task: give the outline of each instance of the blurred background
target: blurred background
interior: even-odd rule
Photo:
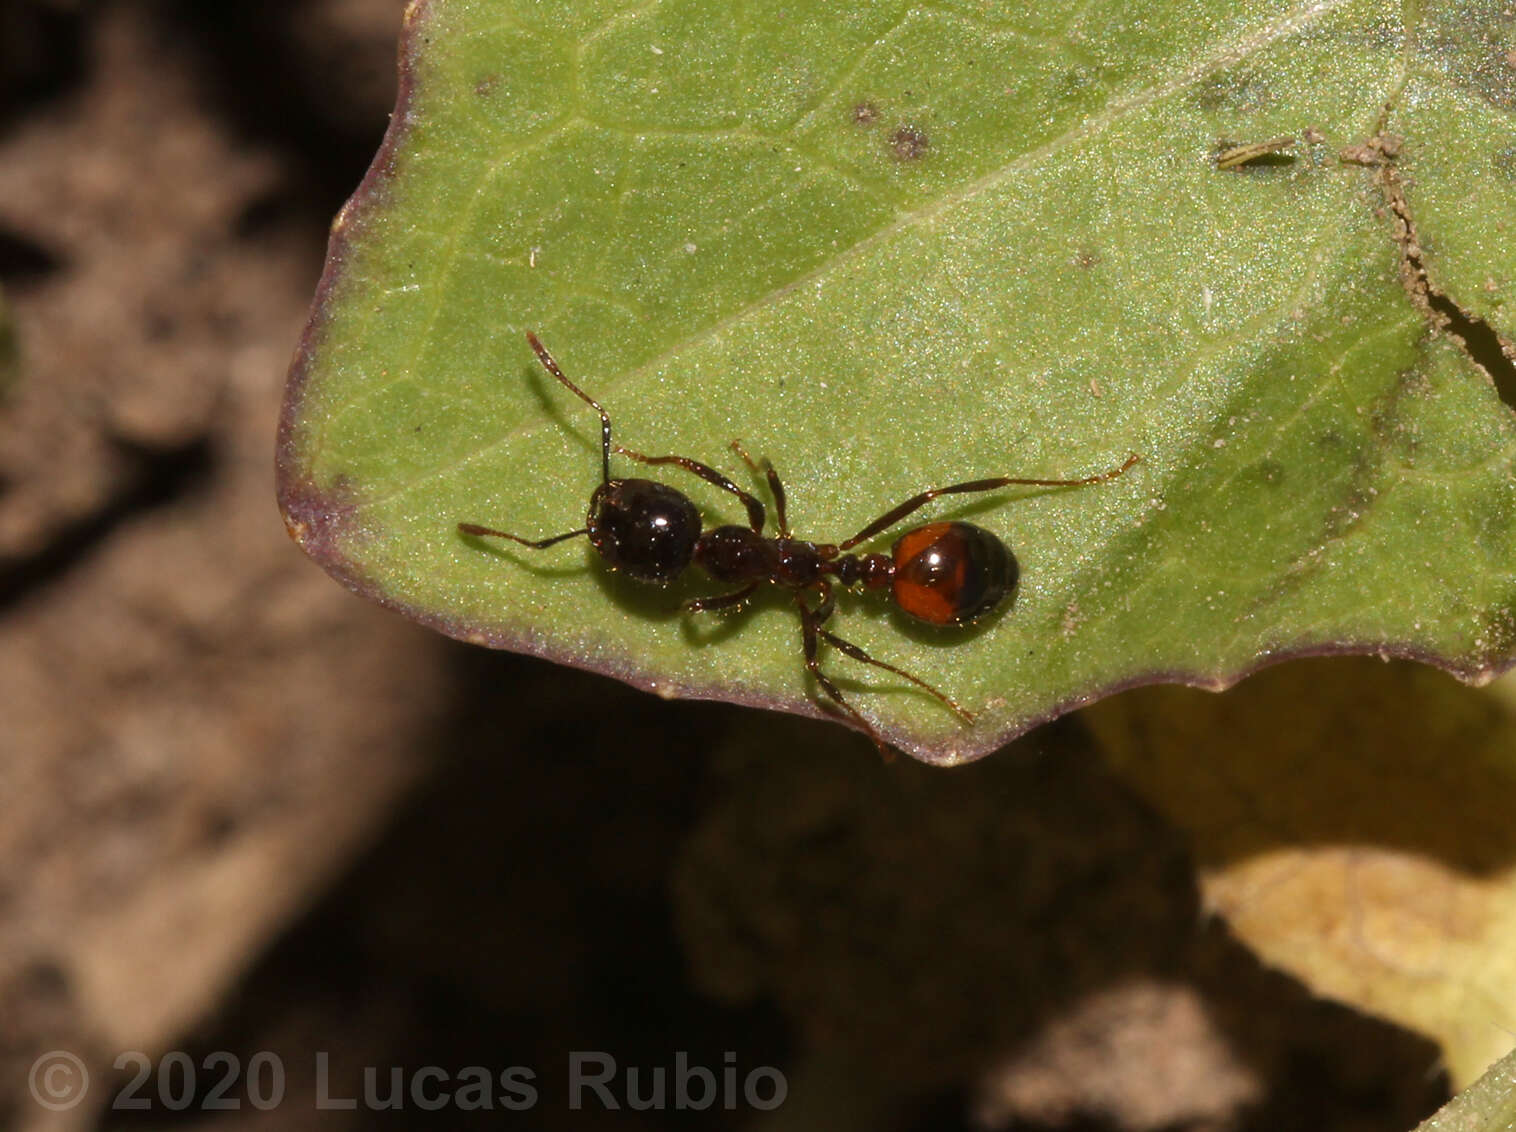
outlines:
[[[1262,965],[1201,907],[1188,842],[1104,764],[1077,715],[958,771],[881,762],[866,739],[838,727],[704,704],[665,703],[596,677],[447,642],[351,597],[289,543],[274,505],[271,460],[280,390],[322,263],[327,225],[377,149],[392,101],[401,0],[0,0],[0,294],[14,324],[15,377],[0,401],[0,1120],[8,1128],[343,1127],[515,1121],[533,1128],[1111,1129],[1408,1129],[1447,1095],[1435,1047],[1326,1001]],[[716,1074],[783,1082],[784,1104],[675,1108],[678,1058]],[[453,1091],[469,1066],[531,1070],[531,1112],[473,1111]],[[576,1110],[567,1091],[575,1052],[615,1059],[614,1112],[594,1093]],[[283,1101],[259,1108],[253,1078],[277,1063]],[[84,1071],[91,1085],[78,1104],[66,1085]],[[72,1056],[40,1077],[39,1056]]]

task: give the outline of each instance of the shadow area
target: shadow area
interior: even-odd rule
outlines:
[[[1093,1077],[1053,1105],[1001,1085],[1042,1062],[1049,1036],[1090,1002],[1134,987],[1201,998],[1232,1065],[1256,1085],[1229,1100],[1234,1127],[1409,1128],[1441,1098],[1427,1044],[1327,1003],[1260,965],[1213,923],[1204,929],[1183,840],[1102,765],[1078,722],[1055,723],[998,755],[952,772],[877,758],[866,739],[833,725],[710,704],[664,702],[603,679],[514,656],[450,646],[455,704],[435,738],[436,769],[362,858],[267,954],[195,1041],[198,1051],[280,1051],[291,1097],[271,1118],[282,1129],[331,1128],[332,1113],[317,1109],[321,1089],[359,1104],[341,1115],[343,1128],[412,1127],[419,1117],[411,1100],[383,1109],[365,1100],[365,1070],[377,1066],[382,1094],[392,1067],[531,1069],[533,1128],[762,1128],[773,1116],[746,1106],[707,1109],[569,1107],[569,1060],[576,1051],[600,1051],[622,1067],[691,1065],[775,1068],[788,1084],[783,1117],[793,1125],[915,1132],[1013,1127],[1044,1132],[1194,1126],[1190,1108],[1155,1126],[1105,1106],[1118,1066],[1147,1100],[1172,1085],[1152,1065],[1193,1051],[1161,1020],[1125,1034],[1137,1056],[1097,1043],[1084,1064]],[[465,1112],[449,1105],[446,1124],[500,1123],[501,1111]],[[113,1113],[105,1127],[142,1127],[149,1114]],[[975,1117],[1004,1096],[999,1124]]]

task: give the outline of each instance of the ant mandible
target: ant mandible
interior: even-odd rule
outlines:
[[[755,463],[737,440],[730,445],[756,475],[764,475],[772,494],[779,534],[765,536],[765,505],[714,468],[677,455],[649,456],[612,443],[609,413],[567,377],[533,332],[525,337],[548,372],[601,416],[602,480],[591,495],[584,527],[537,541],[473,523],[458,523],[458,530],[466,536],[503,538],[537,550],[583,535],[611,568],[646,584],[667,585],[695,563],[718,581],[739,587],[728,593],[686,601],[685,609],[694,612],[737,607],[766,582],[791,590],[801,619],[805,665],[826,695],[887,755],[889,750],[877,730],[849,703],[818,663],[819,642],[823,641],[852,658],[900,676],[930,694],[967,723],[975,717],[944,692],[907,671],[877,659],[823,627],[835,610],[835,586],[888,593],[897,606],[916,620],[936,626],[963,626],[983,618],[1011,596],[1019,577],[1018,563],[1001,538],[984,529],[962,521],[940,521],[908,529],[888,553],[848,553],[939,496],[987,492],[1010,486],[1074,487],[1102,483],[1121,475],[1141,459],[1136,453],[1111,471],[1076,479],[993,477],[927,490],[891,508],[842,543],[816,543],[794,538],[787,521],[785,491],[770,461]],[[749,526],[724,525],[703,532],[699,511],[681,491],[655,480],[611,477],[611,451],[649,466],[676,465],[738,498],[747,512]]]

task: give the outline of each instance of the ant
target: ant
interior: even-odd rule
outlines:
[[[766,582],[792,590],[801,621],[805,665],[827,697],[888,756],[888,749],[878,731],[850,704],[818,664],[819,643],[823,641],[848,656],[901,677],[933,696],[966,723],[975,717],[944,692],[907,671],[878,659],[823,627],[835,611],[835,587],[888,593],[899,608],[918,621],[937,626],[964,626],[984,618],[1012,595],[1020,573],[1015,557],[998,535],[963,521],[938,521],[907,530],[888,553],[848,553],[941,495],[988,492],[1009,486],[1073,487],[1097,484],[1120,476],[1141,459],[1136,453],[1110,471],[1077,479],[988,478],[927,490],[893,507],[841,543],[816,543],[794,538],[788,523],[785,491],[770,461],[754,462],[737,440],[730,446],[755,475],[764,475],[772,495],[778,534],[765,536],[766,512],[763,503],[712,467],[678,455],[650,456],[613,444],[608,412],[567,377],[533,332],[525,337],[548,373],[600,415],[602,479],[590,498],[584,527],[538,540],[471,523],[457,524],[465,536],[501,538],[538,550],[584,535],[610,568],[647,584],[668,585],[694,563],[735,590],[686,602],[685,609],[695,612],[738,607]],[[611,451],[648,466],[676,465],[736,497],[746,509],[749,526],[725,525],[703,532],[699,511],[680,490],[651,479],[611,477]]]

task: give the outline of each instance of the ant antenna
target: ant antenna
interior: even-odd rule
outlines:
[[[603,482],[610,483],[609,458],[611,450],[611,421],[606,411],[567,377],[547,350],[531,330],[526,332],[526,338],[543,365],[558,381],[593,408],[600,416],[602,424],[602,460]]]

